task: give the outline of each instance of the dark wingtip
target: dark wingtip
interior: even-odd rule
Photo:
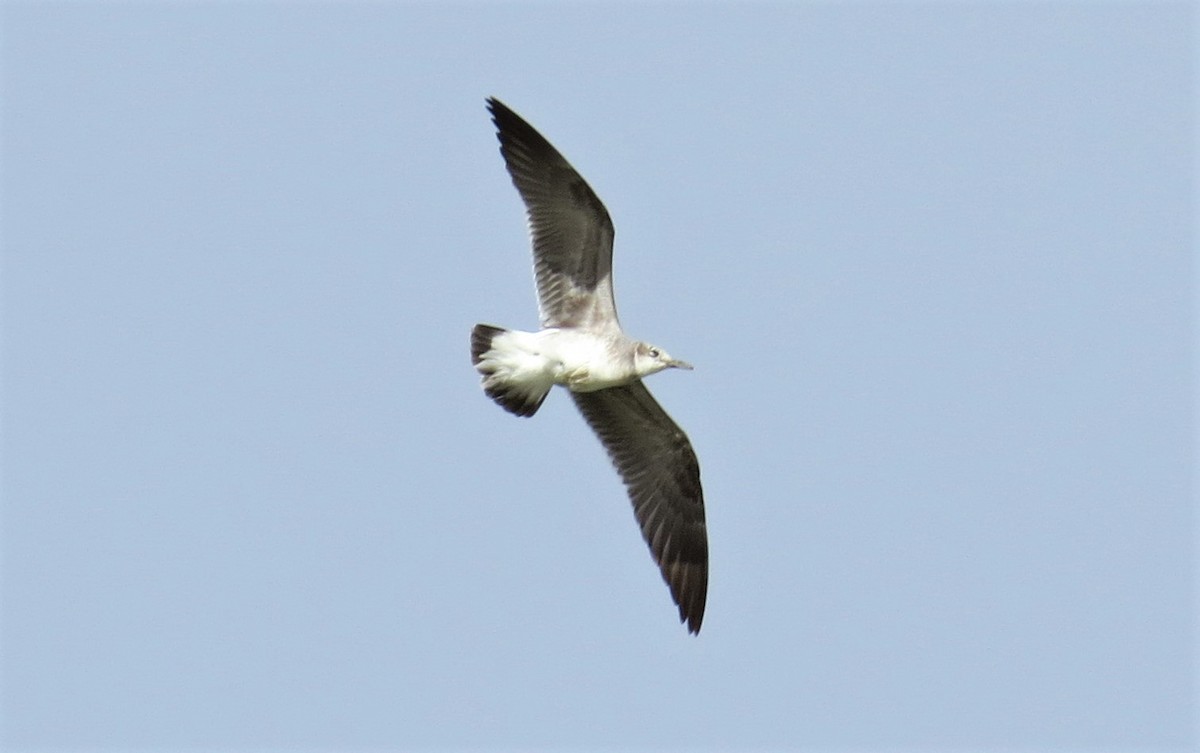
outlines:
[[[665,563],[661,566],[663,577],[679,610],[680,621],[687,625],[689,633],[699,635],[706,605],[708,572],[706,555],[702,561],[679,561],[669,564]]]
[[[520,120],[513,110],[500,100],[493,96],[491,96],[486,99],[486,105],[495,126],[499,129],[502,121]]]
[[[694,635],[699,635],[703,618],[703,604],[701,604],[698,611],[689,611],[682,603],[679,607],[680,620],[681,624],[686,624],[689,634]]]

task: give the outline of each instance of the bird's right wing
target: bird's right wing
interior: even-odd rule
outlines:
[[[543,136],[500,101],[490,97],[487,102],[495,124],[502,154],[513,182],[526,206],[532,239],[536,282],[543,327],[579,327],[599,332],[619,330],[612,288],[611,266],[614,232],[612,222],[603,204],[581,176]]]
[[[687,437],[659,405],[640,380],[628,385],[590,392],[571,392],[574,401],[603,444],[625,483],[642,533],[679,609],[681,621],[686,621],[690,632],[699,633],[705,607],[708,575],[708,550],[703,498],[697,459]]]

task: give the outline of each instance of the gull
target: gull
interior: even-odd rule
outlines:
[[[584,179],[542,135],[499,100],[490,97],[487,101],[508,172],[525,205],[532,242],[541,329],[531,333],[478,323],[471,333],[471,356],[486,395],[512,414],[525,417],[534,415],[554,385],[564,386],[606,450],[625,485],[641,532],[690,633],[699,634],[705,608],[708,574],[708,546],[698,462],[688,438],[651,395],[641,379],[668,368],[693,369],[657,346],[628,337],[619,325],[613,294],[612,273],[613,224],[605,207]]]

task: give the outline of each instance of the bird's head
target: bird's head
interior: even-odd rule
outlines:
[[[647,376],[669,368],[677,368],[689,370],[693,368],[690,364],[673,358],[665,350],[644,342],[637,344],[634,359],[635,370],[639,376]]]

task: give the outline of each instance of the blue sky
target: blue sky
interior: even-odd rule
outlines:
[[[1186,3],[851,3],[777,4],[7,3],[1,8],[3,269],[0,743],[7,749],[431,749],[1172,750],[1196,745],[1196,7]],[[698,367],[653,377],[648,385],[694,441],[705,486],[713,567],[701,636],[688,637],[640,538],[616,473],[564,394],[554,394],[532,421],[511,417],[483,397],[468,359],[468,330],[478,321],[531,329],[537,322],[522,206],[504,170],[483,99],[500,96],[563,151],[606,203],[616,223],[615,283],[624,327]]]

